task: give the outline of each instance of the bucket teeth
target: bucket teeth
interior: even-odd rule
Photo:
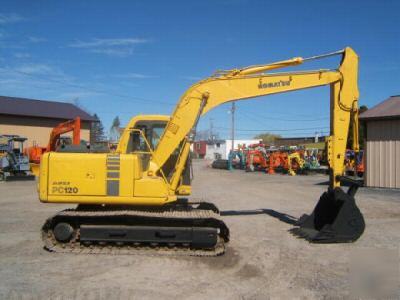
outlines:
[[[288,230],[290,231],[290,233],[299,238],[302,238],[306,240],[312,242],[315,237],[318,233],[318,231],[310,229],[306,229],[298,227]]]

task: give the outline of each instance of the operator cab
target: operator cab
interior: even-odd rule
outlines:
[[[138,121],[133,129],[130,134],[129,141],[127,149],[127,153],[133,153],[138,155],[142,164],[142,167],[145,171],[148,167],[151,156],[151,152],[156,148],[166,126],[167,122],[157,121]]]
[[[150,121],[140,121],[135,125],[134,129],[137,129],[141,131],[134,131],[131,132],[128,146],[127,153],[144,152],[149,152],[155,149],[157,146],[163,132],[166,126],[167,122],[163,122],[157,121],[158,122]],[[142,136],[141,132],[144,134]],[[150,146],[150,150],[148,146]]]
[[[151,157],[151,153],[155,150],[159,142],[164,131],[168,121],[161,121],[159,120],[155,121],[143,120],[136,123],[130,134],[129,142],[127,148],[127,153],[132,153],[136,154],[139,158],[142,165],[142,170],[147,170],[148,168]],[[165,176],[169,179],[172,175],[179,155],[179,150],[182,145],[179,145],[171,155],[164,165],[162,166],[162,170]]]

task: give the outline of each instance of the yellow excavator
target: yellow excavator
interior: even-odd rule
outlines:
[[[293,162],[296,162],[300,170],[304,168],[305,162],[304,160],[297,151],[292,153],[288,154],[287,161],[288,159],[288,174],[292,176],[296,176],[297,175],[295,170],[293,168]]]
[[[42,203],[78,204],[76,208],[64,210],[47,220],[42,228],[42,237],[46,250],[60,252],[93,253],[122,253],[149,252],[204,256],[214,256],[223,254],[229,238],[229,230],[221,218],[218,208],[210,202],[190,202],[187,197],[191,192],[191,169],[190,146],[194,139],[196,126],[200,117],[212,109],[227,102],[328,85],[331,92],[330,106],[331,120],[331,131],[328,141],[328,155],[330,170],[330,187],[322,195],[312,214],[302,216],[297,225],[291,230],[293,234],[317,243],[353,242],[361,236],[365,227],[363,216],[355,203],[354,196],[358,186],[353,182],[346,193],[340,186],[342,181],[350,180],[343,177],[344,158],[350,122],[353,122],[353,135],[354,149],[358,149],[358,56],[350,47],[336,52],[307,58],[298,57],[265,65],[259,65],[238,69],[220,71],[190,87],[182,96],[171,116],[151,115],[133,117],[123,133],[114,153],[76,153],[48,152],[43,155],[40,166],[39,197]],[[278,69],[299,65],[309,60],[318,59],[339,54],[342,58],[339,69],[324,69],[308,71],[270,72]]]

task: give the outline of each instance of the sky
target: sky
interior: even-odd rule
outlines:
[[[180,97],[192,84],[213,74],[217,69],[229,69],[277,61],[299,56],[306,57],[338,50],[350,45],[360,56],[359,82],[360,104],[371,107],[392,95],[400,95],[400,28],[398,18],[400,4],[399,0],[362,1],[338,0],[334,1],[300,0],[275,1],[237,0],[165,1],[34,1],[2,0],[0,8],[0,95],[74,103],[91,114],[97,113],[108,132],[114,117],[119,116],[122,126],[137,114],[171,114]],[[258,133],[267,131],[285,136],[313,136],[316,131],[326,135],[329,130],[329,86],[236,102],[236,138],[252,138]],[[225,104],[206,114],[199,123],[198,130],[207,130],[211,127],[222,138],[230,138],[230,104]],[[340,57],[303,64],[300,69],[337,68]]]

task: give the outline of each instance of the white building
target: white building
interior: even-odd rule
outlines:
[[[211,141],[207,142],[206,150],[205,159],[210,159],[212,160],[220,158],[221,159],[228,159],[229,153],[231,151],[232,145],[232,140],[228,139],[226,140],[219,140]],[[235,138],[234,143],[234,149],[238,149],[238,145],[243,145],[248,146],[252,144],[257,144],[262,140],[258,139],[236,140]]]

